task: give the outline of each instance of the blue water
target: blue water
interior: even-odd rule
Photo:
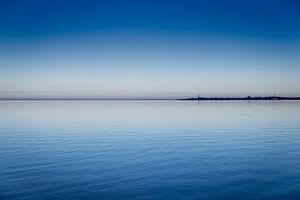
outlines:
[[[200,102],[160,101],[0,101],[0,199],[36,200],[45,199],[121,199],[157,200],[220,199],[300,199],[300,101],[260,102]]]

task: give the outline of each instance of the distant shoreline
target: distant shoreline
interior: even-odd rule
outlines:
[[[254,97],[248,96],[246,97],[202,97],[182,98],[178,99],[172,98],[126,98],[123,99],[119,98],[0,98],[0,101],[131,101],[129,100],[134,101],[134,100],[139,101],[190,101],[238,101],[236,100],[243,101],[268,101],[273,100],[271,101],[290,100],[300,100],[300,97],[290,97],[276,96]]]
[[[261,100],[265,101],[272,100],[300,100],[300,97],[290,97],[274,96],[256,97],[246,96],[248,97],[205,97],[187,98],[180,99],[178,100],[189,101],[224,101],[240,100],[245,101],[253,101]]]

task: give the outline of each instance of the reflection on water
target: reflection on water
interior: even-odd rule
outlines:
[[[0,101],[0,199],[164,199],[298,199],[300,194],[300,101],[263,102],[199,102],[161,101]]]

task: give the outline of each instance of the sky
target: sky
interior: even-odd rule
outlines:
[[[202,96],[266,96],[271,95],[300,96],[300,0],[197,0],[85,0],[80,1],[62,0],[0,0],[0,98],[177,98],[197,96],[198,92]]]

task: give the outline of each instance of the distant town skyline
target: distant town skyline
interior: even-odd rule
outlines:
[[[198,93],[202,96],[300,96],[300,3],[294,0],[252,0],[240,1],[236,0],[222,1],[167,0],[157,1],[144,0],[112,1],[55,1],[13,0],[15,1],[0,1],[0,98],[152,98],[182,98],[195,97]]]

